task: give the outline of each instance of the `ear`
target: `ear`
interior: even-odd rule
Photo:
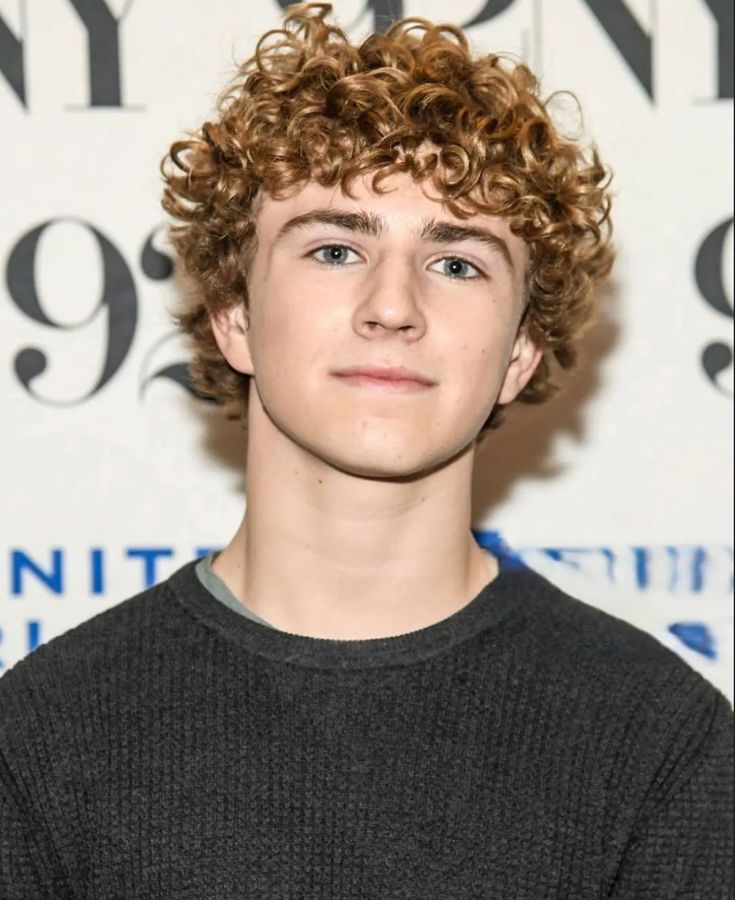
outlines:
[[[543,350],[531,341],[524,328],[519,333],[514,343],[510,361],[499,393],[497,403],[501,405],[506,405],[513,401],[523,389],[532,377],[543,355]]]
[[[248,314],[242,302],[210,315],[210,323],[213,334],[221,352],[229,364],[236,370],[244,374],[253,375],[253,366],[249,343],[249,330],[250,326]]]

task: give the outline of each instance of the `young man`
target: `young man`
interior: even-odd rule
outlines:
[[[462,32],[408,20],[356,47],[326,19],[328,5],[291,7],[284,28],[265,37],[220,106],[218,119],[172,147],[164,204],[177,220],[173,241],[200,290],[177,318],[194,343],[193,374],[198,387],[247,423],[247,512],[224,551],[186,565],[165,581],[42,646],[0,680],[0,895],[4,898],[422,898],[562,899],[731,897],[732,710],[723,695],[654,638],[559,591],[538,575],[480,550],[470,532],[470,480],[477,441],[512,400],[539,401],[550,394],[549,359],[571,366],[577,337],[591,317],[591,290],[610,270],[607,176],[602,164],[556,133],[527,68],[470,56]]]

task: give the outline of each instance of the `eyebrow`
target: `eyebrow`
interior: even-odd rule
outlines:
[[[478,241],[488,246],[500,255],[512,276],[515,276],[515,267],[508,247],[504,240],[489,230],[480,227],[460,225],[448,222],[438,221],[432,219],[424,222],[421,234],[422,239],[440,243],[453,243],[464,240],[473,240]]]
[[[313,210],[292,218],[282,225],[275,238],[276,242],[290,232],[316,224],[330,225],[374,237],[380,236],[387,231],[385,217],[363,211],[353,212],[327,208]],[[476,226],[462,225],[431,218],[423,221],[420,236],[422,240],[446,244],[467,240],[474,240],[484,244],[500,255],[511,275],[515,276],[515,267],[506,242],[490,230]]]
[[[331,209],[316,209],[307,213],[294,217],[286,222],[280,229],[275,240],[277,241],[287,234],[297,229],[308,227],[315,224],[331,225],[376,237],[384,233],[385,223],[383,217],[362,211],[356,213]]]

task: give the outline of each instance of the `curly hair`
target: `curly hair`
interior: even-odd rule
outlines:
[[[559,388],[551,382],[551,357],[565,370],[577,364],[577,340],[594,320],[593,290],[612,269],[609,175],[594,146],[588,154],[555,126],[534,74],[522,63],[514,64],[493,53],[473,58],[464,31],[451,24],[436,25],[422,18],[405,18],[354,46],[341,28],[327,22],[331,3],[300,3],[289,7],[282,28],[267,31],[217,101],[217,116],[172,145],[160,165],[164,181],[162,206],[176,222],[170,225],[170,239],[196,289],[173,315],[178,328],[192,338],[191,378],[196,392],[223,405],[227,418],[245,420],[249,377],[231,367],[220,352],[210,327],[210,316],[236,303],[248,304],[248,266],[255,251],[255,223],[261,189],[278,199],[312,180],[324,186],[340,186],[349,195],[352,180],[370,171],[373,190],[393,171],[408,172],[415,181],[430,180],[454,215],[462,218],[480,212],[508,217],[511,231],[525,241],[529,250],[522,326],[543,353],[538,369],[516,399],[529,403],[543,402]],[[500,421],[497,405],[481,430],[497,427]]]

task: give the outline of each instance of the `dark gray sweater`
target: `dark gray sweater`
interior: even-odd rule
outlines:
[[[386,639],[342,641],[296,636],[249,620],[216,600],[199,581],[192,561],[168,579],[40,647],[0,678],[0,899],[5,900],[97,900],[159,898],[174,900],[400,900],[594,900],[717,900],[733,897],[733,714],[725,696],[647,633],[558,591],[540,575],[504,564],[498,577],[462,610],[429,628]]]

